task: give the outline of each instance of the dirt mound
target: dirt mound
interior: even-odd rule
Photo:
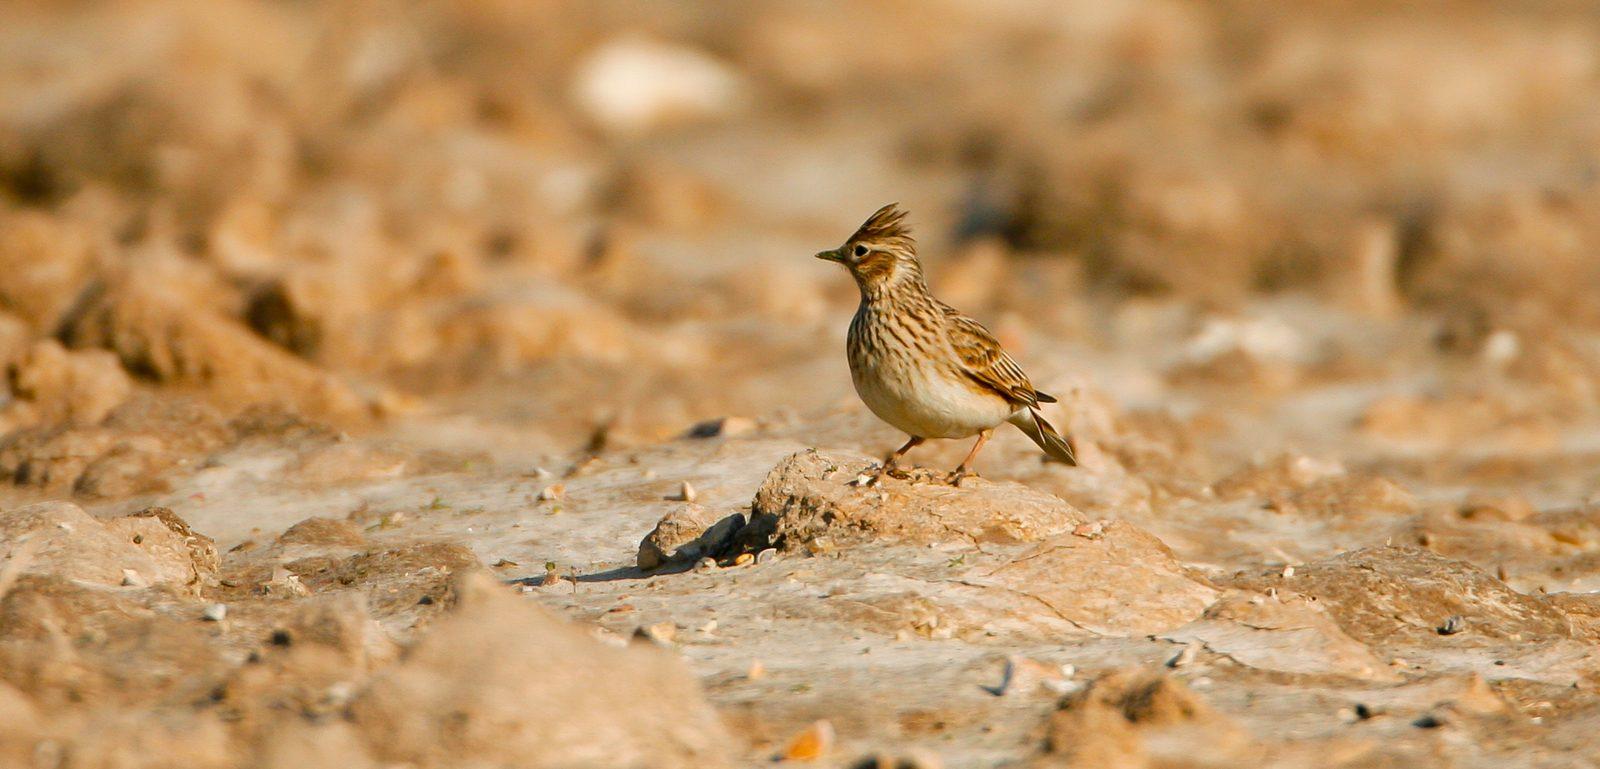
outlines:
[[[1040,767],[1115,767],[1131,769],[1170,766],[1235,766],[1247,761],[1257,750],[1245,732],[1235,722],[1215,711],[1205,700],[1170,675],[1140,668],[1111,672],[1091,682],[1084,691],[1064,698],[1048,723],[1047,754],[1034,764]],[[1204,756],[1204,762],[1191,763],[1197,756]]]
[[[130,278],[92,289],[62,325],[61,337],[71,346],[104,348],[116,353],[127,370],[161,383],[198,387],[227,404],[280,404],[302,414],[336,420],[365,420],[371,416],[371,405],[337,378],[261,338],[244,325],[184,296],[175,288]]]
[[[408,762],[425,767],[455,766],[463,761],[536,767],[616,766],[621,767],[697,767],[725,765],[729,738],[711,707],[702,699],[692,676],[666,652],[645,644],[619,649],[606,646],[575,627],[515,597],[504,587],[480,576],[462,584],[460,608],[409,650],[404,663],[378,677],[352,706],[352,718],[383,760]]]
[[[1057,497],[1022,486],[971,478],[959,489],[933,481],[905,481],[887,477],[870,488],[858,481],[876,466],[865,457],[829,454],[807,449],[780,462],[766,478],[755,496],[749,525],[738,534],[739,544],[752,551],[768,546],[794,550],[822,536],[845,540],[887,539],[915,543],[960,542],[1007,544],[1037,541],[1088,522],[1084,515]]]
[[[71,503],[48,502],[0,513],[0,540],[10,548],[9,567],[14,573],[57,577],[64,580],[108,586],[162,586],[195,595],[215,579],[219,558],[212,540],[191,530],[186,523],[164,508],[151,508],[134,514],[102,522]]]

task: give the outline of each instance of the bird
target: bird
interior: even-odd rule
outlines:
[[[908,442],[885,457],[877,473],[865,479],[869,485],[884,476],[903,477],[897,463],[912,449],[930,439],[978,438],[965,458],[944,480],[955,487],[972,474],[975,459],[1000,423],[1010,422],[1027,435],[1051,458],[1068,465],[1077,465],[1074,447],[1040,413],[1041,404],[1054,403],[1058,399],[1036,389],[1021,368],[983,325],[933,296],[929,291],[904,210],[892,202],[873,213],[839,248],[816,253],[816,258],[841,264],[854,276],[861,298],[847,333],[847,353],[852,382],[859,397],[878,418],[910,436]]]

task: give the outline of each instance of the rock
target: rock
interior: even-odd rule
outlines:
[[[678,769],[727,766],[732,741],[712,707],[701,696],[693,676],[672,653],[646,644],[618,648],[598,642],[592,635],[519,598],[491,578],[477,574],[458,585],[460,600],[453,611],[439,619],[398,664],[382,671],[350,706],[350,718],[381,761],[424,765],[513,765],[525,767],[642,766]]]
[[[124,279],[102,286],[85,297],[63,325],[60,337],[74,348],[97,347],[112,351],[121,359],[123,366],[157,382],[200,387],[220,402],[236,406],[271,404],[286,406],[299,413],[338,420],[363,421],[371,417],[370,405],[341,380],[253,333],[244,325],[184,296],[176,290],[138,279]]]
[[[103,523],[69,502],[46,502],[0,513],[0,541],[14,549],[26,548],[27,560],[20,573],[51,576],[109,586],[132,584],[164,585],[195,594],[216,575],[217,553],[211,540],[190,530],[184,522],[164,508],[152,508]],[[130,581],[129,572],[137,576]]]
[[[1276,597],[1236,591],[1224,595],[1198,619],[1160,636],[1181,643],[1200,643],[1213,652],[1226,655],[1239,663],[1260,669],[1289,673],[1336,675],[1379,681],[1395,680],[1396,675],[1365,646],[1348,635],[1328,616],[1321,605],[1287,593]]]
[[[746,525],[742,514],[734,513],[719,519],[698,504],[685,503],[661,518],[657,525],[640,543],[636,560],[638,567],[645,570],[653,570],[666,565],[692,563],[704,558],[719,558],[727,552],[739,531]]]
[[[1126,522],[1112,521],[1102,526],[1101,535],[1093,539],[1068,533],[1048,540],[995,568],[974,570],[968,577],[969,583],[1001,589],[1034,599],[1061,618],[1094,632],[1117,635],[1142,635],[1174,628],[1200,616],[1218,595],[1217,589],[1189,574],[1158,539]]]
[[[14,368],[11,377],[16,396],[31,402],[38,421],[48,424],[64,423],[80,426],[97,425],[128,398],[132,383],[114,355],[101,350],[69,351],[53,339],[43,339],[34,343]]]
[[[1566,617],[1546,599],[1521,593],[1465,562],[1449,559],[1419,548],[1377,547],[1357,550],[1297,567],[1293,575],[1285,578],[1280,571],[1235,574],[1229,581],[1235,586],[1261,592],[1273,589],[1281,595],[1290,592],[1315,599],[1351,638],[1373,646],[1405,641],[1439,643],[1437,628],[1446,617],[1462,615],[1468,630],[1451,638],[1492,638],[1529,642],[1567,638],[1572,634]]]
[[[188,586],[196,595],[202,587],[214,583],[220,564],[219,554],[212,539],[195,531],[171,510],[163,507],[149,507],[134,513],[105,521],[105,529],[137,545],[156,559],[161,568],[155,575],[159,581]]]
[[[776,758],[779,760],[804,762],[813,761],[824,757],[831,752],[836,741],[835,731],[830,721],[824,719],[815,721],[793,736]]]
[[[371,611],[386,622],[409,622],[424,608],[451,596],[451,586],[462,574],[482,570],[483,566],[470,549],[457,543],[421,541],[345,555],[337,551],[299,559],[273,570],[262,586],[270,593],[274,590],[291,596],[304,591],[318,594],[356,587],[365,593]],[[260,571],[240,576],[238,581],[246,583],[262,581]],[[277,573],[280,569],[289,573],[293,580]]]
[[[935,482],[910,482],[887,478],[872,488],[849,484],[875,464],[862,456],[824,454],[808,449],[785,458],[767,476],[754,498],[750,523],[737,538],[740,550],[757,551],[770,546],[785,550],[805,548],[809,542],[825,536],[836,543],[883,538],[921,544],[947,542],[1004,544],[1038,541],[1088,522],[1083,514],[1057,497],[1017,484],[992,482],[975,477],[957,488]]]
[[[1136,668],[1111,672],[1093,681],[1084,690],[1063,699],[1048,725],[1047,752],[1036,766],[1073,768],[1183,766],[1195,755],[1205,755],[1209,766],[1243,766],[1252,749],[1250,738],[1237,724],[1213,710],[1205,701],[1171,675]]]
[[[744,417],[730,416],[700,422],[695,424],[685,433],[685,437],[701,439],[720,437],[736,437],[754,432],[758,426],[754,420]]]
[[[91,235],[82,228],[41,211],[10,209],[0,216],[0,305],[14,310],[38,332],[47,332],[52,329],[89,279],[93,268],[95,244]]]
[[[606,42],[580,63],[572,87],[574,97],[591,119],[606,129],[622,133],[642,133],[677,122],[721,115],[732,109],[742,90],[742,79],[725,64],[694,48],[637,37],[621,37]]]

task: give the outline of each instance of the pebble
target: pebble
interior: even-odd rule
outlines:
[[[136,571],[131,569],[123,569],[121,585],[123,586],[141,588],[148,587],[149,583],[145,578]]]
[[[1087,539],[1095,540],[1103,537],[1105,523],[1102,521],[1094,521],[1077,525],[1072,532],[1075,536],[1083,537]]]
[[[755,431],[758,425],[754,420],[743,417],[731,416],[701,422],[696,424],[686,433],[687,437],[701,439],[717,437],[732,437],[747,434]]]
[[[542,489],[537,496],[537,500],[543,502],[560,500],[565,496],[565,484],[557,483],[546,486]]]
[[[210,603],[202,610],[202,619],[206,621],[217,622],[221,622],[226,618],[227,612],[227,606],[222,603]]]
[[[715,559],[706,556],[695,564],[694,571],[698,573],[708,573],[716,571],[719,567]]]
[[[637,628],[634,633],[634,638],[646,640],[663,647],[671,647],[676,637],[677,628],[675,624],[669,621]]]
[[[1177,668],[1185,666],[1192,663],[1197,656],[1201,648],[1201,644],[1197,642],[1188,644],[1185,648],[1171,658],[1165,663],[1166,667],[1173,668]]]
[[[668,498],[670,500],[687,502],[691,503],[697,500],[697,492],[693,485],[687,481],[682,481],[678,492]]]
[[[1461,632],[1466,629],[1466,619],[1463,615],[1457,614],[1447,618],[1444,623],[1436,628],[1436,632],[1440,635],[1453,635]]]
[[[795,735],[778,756],[780,760],[801,761],[812,761],[823,757],[832,750],[836,737],[832,723],[824,719],[814,722]]]

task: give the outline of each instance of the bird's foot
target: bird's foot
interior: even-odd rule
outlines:
[[[910,476],[908,472],[892,464],[882,464],[875,466],[870,466],[862,471],[849,485],[868,488],[878,485],[884,477],[889,477],[904,480]]]
[[[979,477],[975,471],[961,468],[957,469],[947,474],[944,478],[945,483],[953,487],[959,488],[964,480],[970,477]]]

